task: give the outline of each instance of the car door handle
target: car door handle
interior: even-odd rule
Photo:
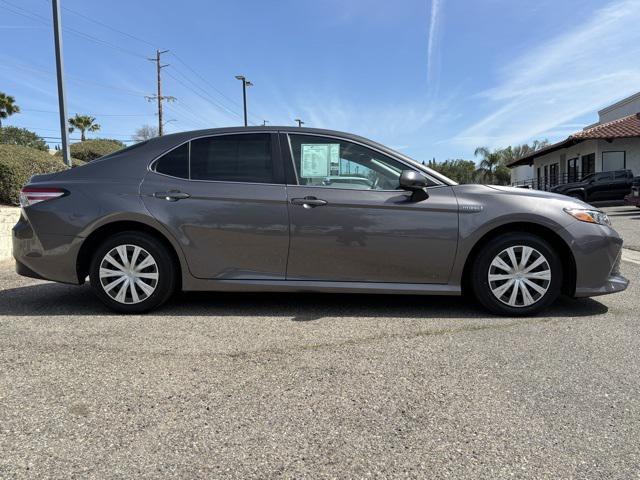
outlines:
[[[312,196],[308,196],[303,198],[295,198],[291,199],[291,204],[296,205],[301,205],[305,208],[310,209],[308,208],[313,208],[325,205],[329,202]]]
[[[154,197],[162,199],[169,201],[175,201],[189,198],[190,196],[189,194],[175,190],[171,190],[166,192],[158,192],[154,193]]]

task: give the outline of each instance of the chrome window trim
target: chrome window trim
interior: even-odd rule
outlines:
[[[196,136],[174,146],[153,158],[147,165],[148,172],[165,177],[191,182],[200,182],[222,184],[264,185],[277,186],[286,186],[286,183],[243,182],[239,181],[211,180],[191,179],[191,164],[190,160],[191,150],[191,142],[199,139],[224,136],[251,134],[268,134],[271,142],[270,135],[275,132],[272,130],[260,130],[258,131],[236,132],[229,132]],[[181,147],[188,143],[188,170],[189,178],[178,177],[155,171],[155,165],[160,158],[168,154],[174,150]]]
[[[399,162],[406,167],[412,170],[416,170],[414,166],[406,163],[404,160],[365,143],[347,138],[324,134],[301,132],[300,133],[289,130],[281,131],[287,135],[289,147],[290,157],[296,177],[297,184],[292,186],[315,188],[332,188],[338,190],[369,191],[384,192],[394,192],[403,191],[398,189],[388,190],[354,189],[347,189],[336,187],[330,187],[318,185],[301,185],[300,183],[295,160],[292,149],[291,140],[291,135],[313,136],[327,138],[356,144],[374,151]],[[426,188],[433,188],[443,186],[447,186],[445,183],[433,177],[428,172],[420,172],[437,184]]]

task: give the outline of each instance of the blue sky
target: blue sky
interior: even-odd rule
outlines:
[[[141,124],[157,124],[153,105],[143,98],[155,92],[155,65],[145,59],[153,55],[155,47],[171,50],[163,59],[171,65],[163,70],[164,94],[178,97],[165,111],[168,132],[241,124],[241,85],[233,76],[242,73],[256,85],[248,90],[250,119],[256,125],[266,118],[271,125],[290,124],[299,116],[311,127],[330,128],[357,133],[389,145],[417,159],[473,158],[475,146],[499,147],[545,137],[553,142],[597,120],[596,110],[640,89],[640,0],[539,0],[530,2],[507,0],[262,0],[104,1],[63,0],[64,47],[69,113],[93,114],[102,126],[99,136],[128,139]],[[12,117],[4,124],[28,127],[47,137],[58,137],[54,54],[48,0],[0,0],[0,90],[15,96],[24,113]]]

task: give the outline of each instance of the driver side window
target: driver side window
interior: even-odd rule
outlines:
[[[402,170],[408,168],[401,163],[393,159],[361,145],[337,139],[310,135],[289,134],[289,141],[297,177],[300,185],[329,187],[334,188],[368,190],[393,190],[399,188],[399,178]]]

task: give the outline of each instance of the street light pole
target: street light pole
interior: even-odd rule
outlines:
[[[242,81],[243,93],[243,99],[244,121],[244,127],[248,126],[247,109],[247,105],[246,88],[254,85],[249,81],[245,77],[241,75],[236,75],[235,78]]]
[[[305,124],[306,123],[301,120],[302,119],[296,118],[294,121],[298,123],[298,127],[303,127],[301,126]]]
[[[64,161],[68,168],[72,166],[69,146],[66,103],[63,70],[62,36],[61,33],[61,15],[58,0],[52,0],[53,25],[54,35],[57,81],[59,108],[61,134],[62,152]]]

